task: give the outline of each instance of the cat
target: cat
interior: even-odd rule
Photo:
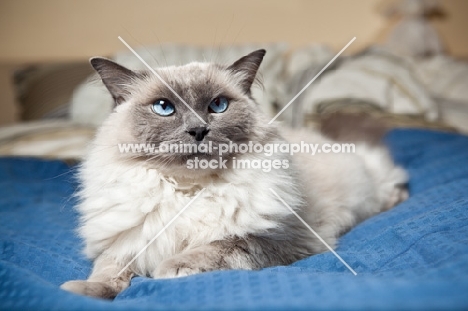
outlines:
[[[219,158],[217,152],[169,153],[122,153],[116,146],[126,143],[147,143],[159,145],[166,143],[212,144],[215,148],[231,142],[239,144],[253,142],[265,146],[271,143],[309,143],[326,144],[335,142],[312,130],[291,130],[268,124],[269,119],[262,113],[251,95],[251,89],[266,50],[257,50],[228,65],[195,62],[184,65],[155,69],[158,75],[145,71],[133,71],[104,58],[92,58],[90,62],[115,101],[116,108],[99,129],[88,153],[79,170],[81,185],[77,209],[80,213],[79,235],[85,240],[85,254],[95,262],[89,279],[65,282],[61,287],[74,293],[110,299],[129,286],[130,279],[135,275],[157,278],[174,278],[215,270],[240,269],[252,270],[277,265],[287,265],[311,255],[326,251],[327,247],[316,238],[285,205],[282,200],[301,217],[332,247],[336,247],[338,237],[358,223],[405,200],[408,194],[403,186],[407,181],[407,173],[395,165],[384,147],[358,142],[355,153],[317,153],[313,156],[306,153],[291,154],[278,152],[270,156],[260,153],[241,153],[238,149],[222,154],[227,168],[188,169],[187,162],[196,158],[210,160]],[[288,165],[268,171],[251,168],[234,169],[230,165],[239,160],[277,160]],[[144,248],[158,234],[157,239]]]

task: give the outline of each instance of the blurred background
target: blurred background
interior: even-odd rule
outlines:
[[[345,84],[342,75],[322,82],[322,87],[305,93],[280,120],[295,124],[307,124],[307,120],[297,120],[299,114],[305,114],[311,121],[324,99],[348,97],[366,99],[387,112],[396,113],[400,122],[403,116],[419,116],[417,124],[466,130],[463,125],[468,115],[467,95],[464,89],[468,80],[468,70],[465,60],[468,54],[467,18],[468,0],[292,0],[182,1],[143,0],[135,1],[115,0],[79,1],[42,0],[38,1],[15,0],[0,0],[0,127],[0,138],[7,138],[44,127],[97,126],[113,107],[107,94],[96,86],[84,86],[92,73],[88,60],[92,56],[111,57],[129,67],[143,69],[138,61],[116,37],[121,36],[153,65],[180,64],[193,60],[232,61],[253,49],[265,47],[268,51],[261,73],[264,77],[265,89],[255,96],[266,112],[273,116],[342,48],[353,38],[357,38],[345,52],[343,59],[332,69],[355,70],[357,65],[346,63],[346,59],[361,61],[366,65],[376,69],[383,64],[388,68],[378,74],[382,81],[398,81],[408,86],[408,90],[394,91],[392,104],[378,102],[384,94],[360,95]],[[380,86],[366,83],[374,79],[364,77],[360,71],[352,76],[373,90]],[[392,65],[389,57],[381,53],[389,53],[400,58],[399,69]],[[0,150],[4,153],[22,153],[20,145]],[[330,88],[346,90],[343,94],[330,95]],[[413,93],[410,100],[397,101],[407,93]],[[369,48],[381,48],[386,52],[370,52]],[[443,80],[436,78],[440,74],[445,75]]]
[[[468,136],[453,133],[468,134],[468,0],[131,0],[0,0],[0,310],[30,310],[193,309],[289,309],[453,309],[468,310],[468,164]],[[400,206],[367,221],[340,240],[339,252],[360,275],[354,278],[330,253],[305,259],[291,267],[275,267],[259,272],[234,271],[186,279],[152,281],[139,278],[132,282],[132,287],[112,303],[74,296],[59,289],[64,281],[87,278],[92,264],[81,255],[81,243],[76,234],[77,218],[78,165],[99,126],[114,108],[113,100],[88,63],[91,56],[105,56],[131,69],[145,69],[142,63],[118,39],[119,35],[152,66],[179,65],[194,61],[213,61],[228,64],[257,48],[268,50],[259,71],[264,88],[253,88],[252,93],[262,110],[272,119],[314,78],[312,83],[276,120],[292,127],[313,127],[336,139],[354,139],[363,133],[378,141],[389,128],[411,128],[391,131],[385,138],[394,159],[408,171],[410,198]],[[322,69],[349,43],[349,47],[322,74]],[[107,176],[110,183],[119,183],[124,176]],[[97,187],[95,191],[107,193],[107,188]]]

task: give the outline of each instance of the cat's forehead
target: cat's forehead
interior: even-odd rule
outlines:
[[[150,72],[146,76],[145,83],[138,93],[144,97],[164,96],[168,97],[172,97],[172,90],[181,96],[196,97],[211,96],[215,93],[223,91],[230,93],[236,92],[234,78],[225,67],[216,64],[210,63],[193,62],[182,66],[172,66],[155,69],[157,76]]]
[[[160,68],[155,71],[162,76],[160,77],[166,77],[167,80],[173,80],[180,83],[186,82],[186,83],[203,80],[202,79],[215,81],[217,77],[222,78],[226,75],[222,67],[218,65],[210,63],[192,62],[187,64],[178,66],[172,66]]]

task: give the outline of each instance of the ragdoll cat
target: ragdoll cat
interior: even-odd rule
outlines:
[[[85,243],[85,254],[95,262],[90,279],[66,282],[62,288],[76,293],[111,299],[128,286],[133,275],[167,278],[180,277],[214,270],[237,269],[257,269],[277,265],[286,265],[310,255],[328,250],[278,198],[276,194],[302,217],[331,247],[335,247],[339,236],[364,219],[390,208],[407,197],[407,191],[400,186],[407,181],[406,172],[394,165],[385,148],[358,143],[355,153],[341,154],[319,153],[315,155],[300,153],[293,156],[278,152],[269,157],[262,153],[243,153],[233,150],[223,155],[228,164],[226,168],[193,169],[187,167],[187,161],[195,159],[219,159],[217,152],[131,154],[121,153],[117,145],[125,143],[210,143],[215,147],[231,142],[242,144],[250,141],[263,144],[283,142],[334,143],[318,133],[304,130],[292,132],[268,124],[269,119],[262,113],[249,92],[266,51],[258,50],[227,66],[210,63],[192,63],[182,66],[155,69],[159,76],[190,106],[192,111],[154,73],[142,71],[134,72],[104,58],[92,58],[91,63],[116,102],[116,108],[99,130],[79,173],[82,184],[78,209],[81,215],[79,232]],[[248,160],[279,160],[290,164],[266,172],[261,169],[234,169],[228,165],[239,159]],[[200,195],[175,220],[171,221],[196,195]],[[162,231],[160,235],[145,249],[146,244]],[[137,254],[137,259],[124,269]]]

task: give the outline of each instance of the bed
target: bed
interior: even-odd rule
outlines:
[[[385,138],[396,161],[408,169],[410,176],[410,198],[405,202],[360,224],[341,238],[337,251],[359,275],[355,276],[329,252],[309,257],[289,266],[272,267],[258,271],[217,271],[178,279],[158,280],[142,277],[133,278],[131,286],[111,301],[79,296],[60,290],[59,285],[67,280],[87,278],[92,264],[81,253],[82,242],[73,231],[78,221],[73,194],[77,186],[75,177],[76,167],[62,161],[15,157],[0,157],[0,310],[166,310],[170,309],[229,310],[277,310],[330,309],[351,310],[374,309],[468,309],[468,137],[457,134],[415,129],[392,130]]]

